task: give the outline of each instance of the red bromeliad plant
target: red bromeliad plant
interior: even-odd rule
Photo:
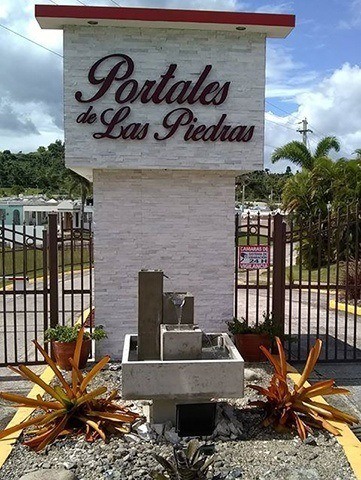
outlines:
[[[340,421],[349,424],[358,423],[358,419],[331,406],[318,401],[314,397],[337,394],[349,394],[347,389],[335,387],[334,380],[319,381],[309,387],[304,386],[319,357],[322,346],[321,340],[317,339],[315,345],[311,349],[303,372],[299,381],[292,390],[287,382],[287,365],[285,353],[280,339],[276,337],[279,358],[272,356],[266,348],[260,347],[273,366],[275,371],[267,389],[256,385],[250,385],[250,387],[266,397],[266,401],[255,401],[250,404],[263,408],[267,414],[263,424],[267,426],[272,425],[278,431],[284,431],[295,428],[303,441],[307,436],[308,432],[312,432],[311,427],[323,428],[335,435],[340,435],[339,430],[329,422],[332,421]]]
[[[4,392],[0,392],[0,398],[14,403],[18,406],[38,409],[43,411],[44,413],[0,432],[1,439],[15,432],[31,426],[36,426],[35,435],[23,442],[36,451],[40,451],[60,436],[76,433],[85,433],[86,441],[93,441],[98,438],[106,439],[106,432],[115,433],[130,433],[131,425],[139,415],[132,412],[113,401],[118,397],[116,390],[106,397],[101,397],[107,392],[107,386],[102,386],[88,392],[89,383],[111,358],[107,356],[102,359],[84,376],[78,367],[85,328],[81,328],[78,334],[74,358],[69,359],[72,366],[71,379],[71,384],[68,383],[55,363],[41,346],[35,340],[34,343],[60,382],[60,385],[52,387],[47,384],[37,375],[24,365],[17,368],[9,367],[26,379],[40,386],[53,399],[44,401],[39,394],[36,400],[19,395]]]

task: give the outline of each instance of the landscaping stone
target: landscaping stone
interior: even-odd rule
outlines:
[[[43,469],[41,470],[37,470],[26,474],[18,480],[76,480],[75,474],[66,470],[54,469]]]
[[[257,381],[261,379],[261,377],[259,373],[254,370],[249,368],[245,368],[244,371],[244,377],[245,381],[249,382],[252,381]]]
[[[326,432],[316,431],[308,442],[302,442],[294,433],[282,434],[261,426],[264,415],[260,410],[247,407],[249,401],[259,398],[255,391],[245,387],[245,397],[240,399],[219,399],[217,411],[217,424],[221,423],[224,434],[205,439],[207,444],[212,443],[215,448],[215,463],[208,480],[353,480],[355,477],[337,440]],[[0,480],[19,480],[24,474],[37,473],[37,477],[23,477],[22,480],[83,480],[153,480],[152,471],[162,472],[162,469],[154,457],[154,452],[166,458],[172,458],[174,444],[170,439],[184,445],[189,439],[180,438],[171,423],[149,426],[142,421],[136,423],[134,429],[150,428],[154,436],[145,442],[136,431],[124,436],[110,436],[108,443],[98,440],[90,445],[80,436],[59,439],[42,453],[38,454],[18,443],[0,471]],[[107,380],[101,375],[93,381],[91,388],[96,388],[105,383],[110,390],[121,389],[121,371],[106,370]],[[254,364],[252,368],[260,378],[257,384],[266,385],[270,377],[270,369],[265,365]],[[128,408],[141,410],[143,402],[130,402],[126,402]],[[50,477],[53,471],[57,472],[57,477]],[[62,477],[58,475],[59,470],[66,476]],[[65,464],[72,469],[64,470]],[[40,472],[46,476],[40,477]],[[52,468],[45,469],[45,465]]]

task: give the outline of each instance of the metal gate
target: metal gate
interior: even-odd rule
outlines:
[[[333,214],[329,211],[324,215],[319,214],[317,222],[306,221],[278,214],[264,216],[236,215],[235,242],[235,316],[246,320],[249,324],[262,322],[264,315],[272,315],[279,325],[284,334],[284,344],[290,361],[303,361],[317,337],[324,341],[320,361],[361,361],[361,260],[360,256],[361,222],[359,210],[357,206]],[[270,266],[262,269],[239,269],[239,247],[243,245],[267,245],[270,251]]]
[[[46,329],[59,323],[73,325],[81,313],[93,304],[93,278],[92,274],[93,260],[93,237],[90,223],[85,227],[83,221],[80,228],[74,228],[72,217],[55,214],[50,213],[47,228],[22,225],[6,225],[3,219],[0,228],[0,366],[19,363],[34,364],[43,363],[31,340],[35,339],[42,343]]]

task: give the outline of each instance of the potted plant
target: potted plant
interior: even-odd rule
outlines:
[[[233,334],[235,344],[238,350],[245,361],[254,362],[259,362],[266,361],[266,358],[259,346],[263,346],[269,351],[276,335],[280,336],[280,327],[274,320],[272,315],[263,314],[264,319],[262,323],[249,325],[244,318],[240,320],[233,318],[233,320],[227,323],[229,331]]]
[[[64,325],[57,325],[56,327],[47,329],[45,333],[45,341],[51,342],[52,351],[57,365],[64,370],[70,371],[73,368],[69,361],[69,357],[73,359],[76,345],[76,341],[81,325],[70,326]],[[90,354],[92,340],[98,341],[108,336],[102,326],[96,326],[92,332],[85,332],[81,348],[79,364],[79,369],[84,369]]]

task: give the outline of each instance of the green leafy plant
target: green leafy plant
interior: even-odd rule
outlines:
[[[284,350],[280,339],[276,337],[279,358],[272,356],[266,348],[260,347],[274,368],[275,372],[271,379],[269,387],[265,388],[257,385],[248,386],[267,398],[265,401],[255,401],[250,404],[262,408],[266,411],[266,417],[263,423],[264,427],[271,425],[279,432],[295,429],[303,441],[307,436],[308,432],[312,432],[312,427],[323,428],[335,435],[340,435],[339,429],[332,425],[330,421],[344,422],[351,425],[358,422],[357,418],[319,401],[316,397],[324,395],[345,394],[350,393],[347,389],[335,387],[334,380],[319,381],[309,387],[305,386],[306,381],[313,370],[321,352],[322,344],[321,340],[317,339],[315,345],[311,349],[304,370],[298,383],[292,388],[287,381],[287,364]]]
[[[77,335],[75,352],[74,356],[70,361],[72,366],[71,383],[68,383],[54,362],[44,349],[34,340],[35,345],[61,384],[53,387],[47,384],[37,375],[25,366],[21,364],[18,368],[10,367],[10,369],[39,386],[50,396],[52,400],[43,400],[40,395],[35,400],[19,395],[0,391],[0,399],[15,403],[16,407],[20,406],[42,410],[43,414],[37,415],[30,419],[0,432],[0,439],[25,428],[30,427],[36,427],[24,444],[39,452],[61,435],[85,433],[85,439],[90,442],[100,437],[105,441],[107,432],[114,433],[130,433],[131,425],[139,416],[114,401],[119,397],[116,390],[104,398],[108,387],[102,386],[88,392],[88,386],[90,382],[110,360],[109,356],[104,357],[84,376],[78,367],[81,349],[84,336],[84,328],[80,328]]]
[[[163,457],[156,454],[154,456],[164,469],[166,473],[161,473],[153,472],[153,480],[206,480],[208,471],[210,467],[214,462],[214,455],[208,456],[208,457],[203,454],[202,449],[198,440],[194,439],[190,441],[185,449],[179,446],[174,446],[174,457],[173,461],[169,461]]]
[[[272,314],[268,315],[265,313],[263,313],[263,322],[259,323],[258,325],[254,324],[248,324],[245,319],[239,320],[237,318],[233,318],[233,320],[227,323],[229,331],[234,335],[237,334],[268,334],[270,337],[272,339],[281,334],[281,328],[279,324],[275,320]]]
[[[56,327],[47,329],[45,332],[45,341],[56,341],[68,343],[76,341],[80,330],[82,328],[81,325],[68,326],[64,325],[57,325]],[[97,341],[107,338],[107,335],[103,327],[104,326],[96,326],[91,333],[84,330],[84,339],[91,339]]]

